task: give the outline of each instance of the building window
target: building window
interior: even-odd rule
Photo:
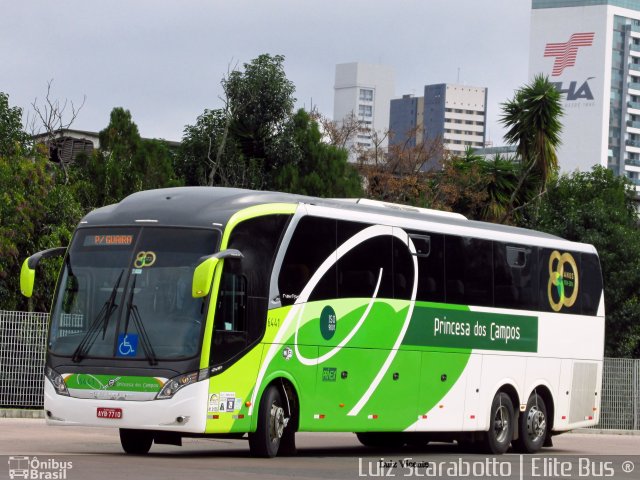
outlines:
[[[373,90],[371,89],[360,89],[359,92],[359,99],[363,101],[373,101]]]
[[[370,105],[359,105],[359,116],[364,117],[372,117],[372,106]]]

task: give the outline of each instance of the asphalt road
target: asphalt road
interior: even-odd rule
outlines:
[[[408,478],[421,476],[441,478],[479,477],[484,478],[617,478],[640,479],[640,436],[583,434],[566,434],[554,438],[554,448],[543,449],[539,456],[522,456],[515,454],[491,457],[461,453],[455,444],[431,444],[421,449],[373,450],[361,446],[353,434],[331,433],[316,434],[302,433],[297,435],[298,455],[294,457],[269,459],[250,458],[247,441],[241,440],[185,439],[182,447],[154,445],[147,456],[133,456],[122,454],[117,429],[62,427],[47,427],[42,419],[0,419],[0,479],[9,478],[11,473],[28,478],[72,480],[202,479],[289,478],[318,479],[378,477]]]

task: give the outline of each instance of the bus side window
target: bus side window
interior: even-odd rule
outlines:
[[[247,282],[245,275],[226,272],[222,276],[218,299],[217,310],[221,314],[216,320],[216,329],[227,331],[246,331],[246,304]]]
[[[229,239],[228,248],[239,250],[243,255],[242,260],[225,260],[217,300],[210,360],[212,364],[220,364],[239,354],[258,341],[262,336],[266,327],[270,278],[276,252],[285,228],[290,217],[286,215],[266,215],[243,221],[234,228]]]
[[[494,288],[495,306],[499,308],[507,308],[531,310],[537,309],[537,283],[538,279],[537,268],[537,248],[528,247],[519,245],[510,245],[500,242],[494,242]]]
[[[493,278],[492,241],[473,238],[448,235],[445,239],[445,266],[446,288],[446,302],[464,305],[493,306]]]
[[[579,294],[581,301],[581,310],[583,315],[596,316],[602,293],[603,286],[602,275],[598,256],[594,254],[581,253],[581,263],[582,269],[579,280],[580,284],[580,290]]]
[[[315,272],[327,258],[336,251],[336,220],[332,219],[306,216],[299,221],[288,245],[278,277],[278,287],[282,306],[288,306],[294,303]],[[311,293],[309,301],[331,299],[336,297],[336,268],[335,263],[320,280]]]
[[[415,247],[418,266],[418,287],[416,300],[426,302],[445,302],[444,274],[444,237],[442,234],[418,232],[409,232],[409,236]],[[394,269],[396,266],[396,261],[394,257]]]
[[[377,298],[393,298],[392,235],[383,235],[370,238],[361,242],[339,259],[338,264],[338,298],[372,298],[379,281],[380,283],[377,293]],[[338,221],[338,245],[341,245],[363,230],[372,225],[362,223]]]

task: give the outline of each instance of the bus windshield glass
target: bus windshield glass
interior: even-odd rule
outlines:
[[[198,354],[206,304],[204,299],[193,298],[191,292],[193,272],[201,257],[214,253],[218,245],[219,233],[214,230],[155,227],[110,227],[106,228],[85,228],[78,230],[65,260],[52,314],[48,347],[53,354],[72,357],[73,362],[79,362],[84,358],[104,358],[138,360],[146,360],[153,364],[158,361],[190,358]]]

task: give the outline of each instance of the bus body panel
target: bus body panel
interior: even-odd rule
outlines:
[[[57,394],[50,381],[45,379],[44,402],[47,423],[51,425],[64,426],[87,426],[143,429],[182,432],[200,434],[205,433],[207,389],[207,382],[199,382],[185,387],[178,391],[173,398],[164,400],[134,401],[105,400],[82,398],[74,398]],[[122,418],[97,418],[97,408],[111,408],[122,409]],[[183,418],[182,422],[177,420]]]

